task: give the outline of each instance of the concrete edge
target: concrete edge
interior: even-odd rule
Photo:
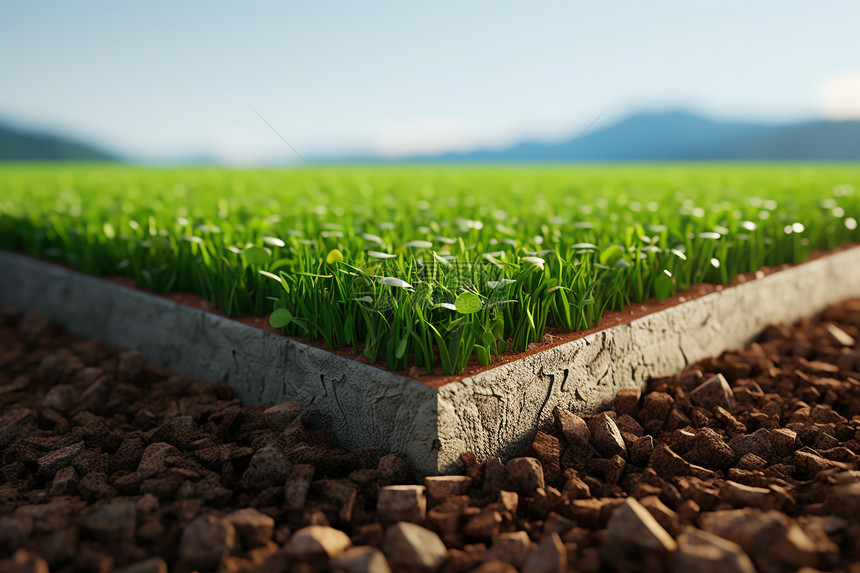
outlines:
[[[645,316],[625,325],[614,327],[443,386],[438,396],[439,468],[446,469],[456,468],[460,452],[473,451],[479,456],[510,456],[529,443],[538,429],[551,423],[553,409],[557,404],[576,412],[605,409],[619,389],[642,388],[649,378],[678,374],[688,364],[745,346],[769,324],[791,323],[805,316],[813,315],[842,300],[860,296],[860,247],[839,252]]]

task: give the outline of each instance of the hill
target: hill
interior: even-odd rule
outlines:
[[[0,161],[119,161],[118,157],[88,144],[64,137],[47,134],[34,133],[7,126],[0,125]]]

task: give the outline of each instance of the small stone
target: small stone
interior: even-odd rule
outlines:
[[[738,544],[750,555],[754,556],[761,553],[761,548],[769,546],[781,536],[785,529],[785,516],[774,511],[765,512],[760,510],[745,508],[746,509],[723,510],[702,513],[699,518],[699,522],[702,529]]]
[[[168,568],[166,562],[159,557],[151,557],[151,558],[136,562],[116,569],[116,573],[168,573]]]
[[[503,520],[500,513],[494,510],[484,510],[468,519],[464,524],[462,529],[463,533],[469,537],[476,539],[489,539],[498,533]]]
[[[263,411],[262,415],[265,422],[268,427],[277,432],[282,432],[296,420],[301,414],[300,405],[296,402],[285,402],[271,407]]]
[[[628,497],[612,512],[607,525],[607,547],[631,547],[636,549],[640,552],[662,554],[674,551],[676,547],[675,541],[657,521],[648,510],[632,497]]]
[[[777,499],[769,489],[749,486],[728,480],[723,485],[720,491],[721,498],[738,507],[752,507],[762,509],[773,509],[777,502]]]
[[[180,560],[188,566],[201,569],[214,569],[222,559],[231,553],[236,546],[237,538],[235,529],[227,520],[210,515],[203,515],[188,523],[182,533],[179,549]]]
[[[701,428],[695,432],[694,436],[690,442],[690,447],[684,457],[687,461],[693,464],[713,469],[724,469],[735,461],[735,453],[726,443],[718,433],[710,428]]]
[[[287,557],[297,562],[323,562],[339,554],[351,545],[349,537],[341,531],[328,526],[318,525],[311,525],[296,531],[285,546],[283,550]]]
[[[401,522],[389,526],[385,532],[384,551],[392,568],[414,571],[433,572],[441,568],[447,558],[447,552],[444,544],[437,534],[419,525],[406,522]]]
[[[739,458],[735,464],[735,468],[744,470],[755,471],[763,470],[767,466],[767,462],[755,454],[748,452]]]
[[[506,562],[494,559],[484,562],[476,568],[472,569],[470,573],[517,573],[517,569],[512,565]]]
[[[654,449],[654,439],[649,434],[641,437],[631,444],[629,451],[630,462],[640,466],[647,464]]]
[[[120,382],[139,383],[139,379],[146,367],[146,363],[139,351],[125,351],[120,354],[117,366],[117,375]]]
[[[37,424],[36,419],[31,411],[22,408],[10,409],[0,414],[0,451],[17,439],[28,437],[37,429]]]
[[[677,531],[679,523],[679,517],[677,513],[668,507],[661,501],[657,495],[647,496],[639,500],[643,507],[645,507],[663,528],[670,532]]]
[[[737,544],[711,533],[693,528],[689,528],[677,538],[678,547],[674,559],[674,570],[678,572],[715,573],[755,573],[755,568],[749,558]]]
[[[577,476],[572,476],[567,481],[562,491],[562,496],[571,499],[582,499],[589,498],[591,494],[589,486],[581,479]]]
[[[367,546],[351,547],[336,555],[330,560],[330,565],[334,573],[390,573],[390,568],[384,554],[379,550],[373,547]]]
[[[637,389],[625,389],[617,392],[613,402],[613,409],[619,417],[624,415],[635,416],[639,400],[641,396],[641,391]]]
[[[770,431],[768,435],[769,440],[772,444],[774,453],[779,457],[785,457],[793,454],[797,447],[797,433],[787,428],[777,428]]]
[[[671,395],[663,392],[654,391],[645,395],[642,400],[642,405],[637,419],[644,424],[650,421],[655,421],[664,422],[674,406],[674,400]]]
[[[227,515],[225,519],[232,524],[235,529],[244,549],[250,549],[263,546],[271,540],[274,533],[275,522],[273,518],[253,508],[244,508],[235,511]]]
[[[293,467],[289,476],[284,486],[284,505],[287,510],[292,511],[298,511],[302,509],[306,502],[307,495],[313,479],[314,471],[314,466],[307,464],[298,464]]]
[[[541,464],[537,459],[529,457],[520,457],[508,461],[505,467],[510,481],[516,490],[520,493],[528,495],[532,493],[538,488],[545,488],[544,474]]]
[[[412,485],[394,485],[382,487],[379,491],[377,505],[377,514],[380,521],[385,524],[403,521],[414,523],[423,523],[426,516],[427,503],[424,486]]]
[[[714,472],[688,462],[674,452],[666,445],[661,443],[653,451],[648,464],[659,476],[665,479],[669,479],[676,476],[693,476],[701,478],[708,478],[713,476]]]
[[[389,454],[381,457],[377,465],[378,478],[378,482],[380,486],[396,484],[405,484],[411,481],[413,474],[412,465],[408,458],[402,454]]]
[[[472,485],[472,478],[465,476],[427,476],[425,480],[426,491],[431,500],[441,500],[452,495],[464,495],[469,491]]]
[[[618,455],[625,459],[627,458],[627,451],[626,446],[619,430],[615,422],[607,413],[604,412],[591,417],[588,421],[588,428],[591,434],[591,442],[597,450],[603,457],[608,458]]]
[[[694,404],[705,408],[712,409],[718,406],[730,411],[734,405],[734,396],[728,383],[721,373],[716,375],[707,380],[690,392],[690,397]]]
[[[517,568],[521,568],[524,564],[529,554],[533,551],[534,545],[526,531],[511,532],[501,533],[493,538],[491,547],[487,550],[487,558],[502,561],[510,564]]]
[[[772,461],[774,450],[769,437],[769,430],[762,428],[750,434],[737,436],[731,439],[728,444],[738,457],[742,456],[747,453],[752,453],[767,461]]]
[[[564,436],[568,444],[578,449],[590,449],[591,434],[585,421],[579,416],[559,406],[555,406],[553,410],[553,414],[556,424]]]
[[[536,549],[527,557],[522,569],[522,573],[565,573],[567,570],[567,552],[557,533],[549,533],[538,545]]]
[[[66,380],[70,365],[69,359],[65,356],[58,354],[52,354],[43,358],[37,369],[36,378],[40,383],[53,386],[63,384]]]
[[[77,400],[77,392],[73,386],[69,385],[61,384],[52,387],[46,394],[42,402],[43,408],[49,408],[61,413],[66,413],[70,411],[75,407]]]
[[[277,445],[271,444],[260,449],[252,456],[247,470],[243,473],[242,480],[255,489],[260,490],[270,487],[282,485],[289,474],[291,469],[291,463]]]
[[[77,484],[79,480],[78,475],[73,466],[68,466],[56,472],[54,476],[49,492],[50,497],[63,496],[77,495]]]
[[[22,548],[16,551],[10,559],[6,560],[0,561],[0,571],[6,572],[25,573],[49,573],[48,565],[44,559],[38,555],[26,549]]]
[[[108,499],[116,496],[116,491],[108,482],[108,476],[102,472],[91,472],[80,479],[77,485],[77,490],[84,499],[90,502],[93,502],[99,499]]]
[[[137,470],[141,477],[145,479],[151,477],[157,476],[166,470],[169,458],[180,458],[181,455],[176,447],[164,442],[157,442],[147,446],[142,455]]]
[[[44,479],[52,479],[55,473],[61,469],[69,465],[72,461],[85,447],[85,443],[82,441],[77,443],[55,450],[41,457],[37,461],[40,475]]]

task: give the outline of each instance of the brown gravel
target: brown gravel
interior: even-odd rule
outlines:
[[[328,435],[308,427],[293,403],[268,409],[242,406],[224,382],[213,385],[155,369],[134,352],[118,352],[97,342],[70,337],[36,313],[4,309],[0,313],[0,571],[122,571],[130,573],[173,571],[445,571],[562,571],[643,570],[768,572],[830,570],[860,573],[860,301],[850,301],[791,327],[771,326],[745,350],[695,364],[678,377],[654,380],[645,393],[621,391],[609,412],[587,417],[556,408],[555,426],[538,433],[532,445],[507,462],[464,455],[464,476],[415,480],[408,459],[372,448],[348,451],[337,447]]]

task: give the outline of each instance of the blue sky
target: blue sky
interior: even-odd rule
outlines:
[[[605,125],[639,109],[687,108],[717,117],[779,121],[823,117],[860,117],[860,2],[849,0],[825,2],[792,1],[608,2],[300,2],[32,1],[0,2],[0,118],[82,136],[114,150],[153,160],[211,154],[226,162],[245,163],[290,158],[290,151],[255,114],[256,109],[306,156],[362,150],[391,156],[506,145],[521,138],[561,138],[580,129],[606,109],[599,123]]]

